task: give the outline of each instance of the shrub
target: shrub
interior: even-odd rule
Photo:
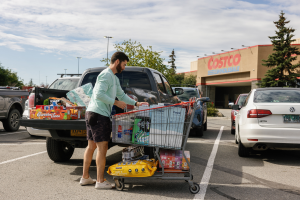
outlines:
[[[208,102],[207,109],[207,116],[217,116],[215,115],[219,112],[215,107],[215,106],[213,102]]]

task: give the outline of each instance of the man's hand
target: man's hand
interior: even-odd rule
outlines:
[[[144,105],[150,106],[149,105],[149,103],[147,102],[137,102],[136,106],[137,104],[137,107]]]
[[[116,100],[115,101],[114,105],[122,109],[124,109],[125,108],[127,104],[125,102]]]

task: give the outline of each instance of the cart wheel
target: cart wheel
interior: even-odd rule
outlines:
[[[115,186],[118,191],[122,191],[124,188],[124,178],[123,181],[120,179],[118,180],[119,184],[119,188],[117,184],[115,185],[117,186]]]
[[[200,191],[200,187],[199,184],[195,183],[194,184],[192,188],[190,185],[189,189],[192,194],[195,194],[199,192]]]

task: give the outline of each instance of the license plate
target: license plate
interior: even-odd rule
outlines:
[[[86,135],[86,130],[71,130],[71,136],[80,137],[85,137]]]
[[[298,115],[283,115],[283,119],[284,123],[300,123],[300,116]]]

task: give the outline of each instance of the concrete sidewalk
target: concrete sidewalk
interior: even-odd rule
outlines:
[[[217,108],[219,111],[221,113],[225,116],[223,117],[208,117],[208,119],[231,119],[231,110],[233,109],[219,109]]]

